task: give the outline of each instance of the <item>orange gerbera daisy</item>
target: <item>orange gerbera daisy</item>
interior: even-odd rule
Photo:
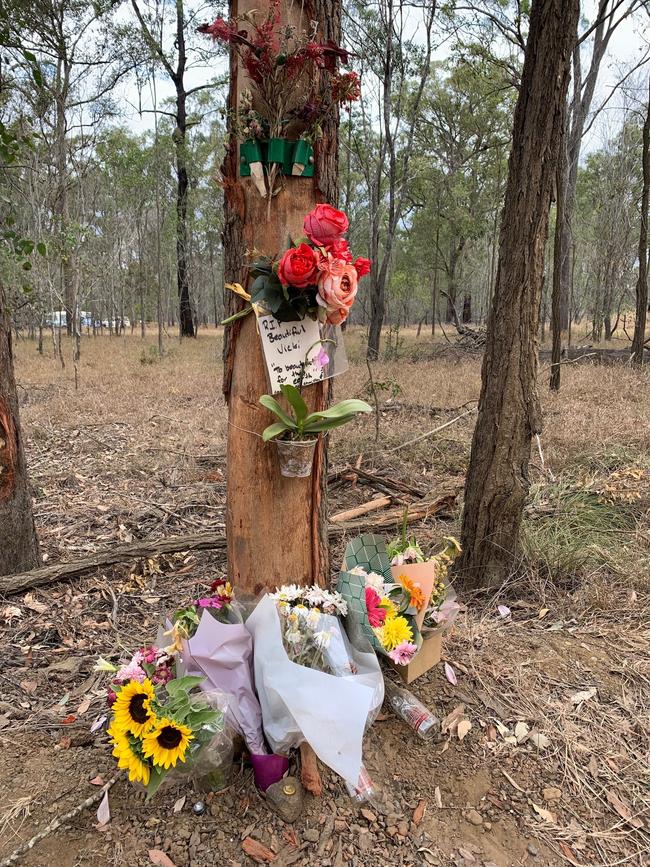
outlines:
[[[424,595],[419,584],[417,584],[406,575],[402,574],[397,578],[404,590],[410,597],[410,605],[414,606],[419,613],[424,606],[425,602]]]

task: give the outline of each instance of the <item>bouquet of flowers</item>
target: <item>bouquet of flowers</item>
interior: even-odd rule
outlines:
[[[225,723],[225,701],[223,695],[207,695],[197,689],[202,677],[177,677],[174,659],[165,651],[153,645],[141,649],[134,654],[129,662],[118,668],[100,658],[96,670],[109,671],[113,674],[108,694],[111,716],[108,732],[119,767],[128,771],[129,781],[143,783],[151,797],[171,771],[182,767],[190,773],[197,771],[202,777],[222,765],[232,762],[232,739]],[[207,750],[211,754],[207,762]]]
[[[441,550],[429,558],[429,562],[434,562],[436,566],[436,576],[423,621],[423,629],[449,629],[453,624],[460,609],[454,589],[447,577],[450,568],[455,559],[461,552],[461,547],[458,541],[452,536],[444,537],[444,544]]]
[[[276,753],[286,753],[306,741],[322,761],[342,776],[353,790],[357,788],[362,768],[362,745],[364,733],[383,703],[383,679],[374,653],[359,651],[350,644],[338,618],[346,613],[346,604],[340,594],[317,587],[285,585],[275,593],[264,596],[246,622],[255,643],[255,680],[262,709],[265,734]]]
[[[209,591],[172,615],[170,628],[166,634],[172,635],[172,645],[167,649],[178,655],[179,663],[187,674],[201,676],[201,688],[209,692],[216,689],[225,692],[229,698],[227,712],[229,721],[233,728],[242,735],[250,752],[257,786],[264,789],[283,776],[288,768],[287,763],[269,755],[264,739],[261,708],[255,692],[252,675],[253,646],[251,636],[244,624],[244,617],[234,595],[233,587],[226,579],[220,578],[212,582]]]
[[[387,656],[397,665],[407,665],[414,657],[423,642],[420,631],[429,591],[406,574],[402,568],[392,568],[385,544],[380,537],[369,534],[364,534],[351,542],[345,550],[344,569],[339,576],[337,587],[348,604],[349,613],[345,624],[353,643],[359,645],[369,642],[376,651]]]
[[[255,306],[271,314],[280,322],[300,321],[309,316],[331,325],[339,325],[347,319],[357,295],[359,279],[371,272],[371,261],[360,256],[354,260],[347,241],[344,236],[349,228],[349,220],[345,213],[327,204],[319,204],[305,217],[303,225],[305,236],[296,239],[277,261],[265,256],[259,256],[252,262],[250,272],[253,279],[250,295],[238,284],[226,284],[230,289],[251,302],[251,306],[225,320],[223,324],[228,324],[253,310]]]
[[[231,130],[241,140],[265,142],[300,135],[303,141],[312,143],[321,137],[324,123],[334,118],[339,105],[349,105],[360,98],[360,82],[356,72],[341,73],[337,71],[338,60],[348,61],[347,52],[331,41],[318,41],[315,22],[310,22],[308,31],[281,23],[280,0],[272,0],[264,17],[253,11],[227,21],[219,17],[211,24],[200,26],[198,31],[229,47],[238,57],[248,77],[250,88],[242,90],[237,111],[231,119]],[[282,164],[271,160],[264,168],[260,162],[251,166],[253,178],[262,196],[270,199],[277,193],[276,182]],[[292,174],[301,174],[304,170],[297,157]]]

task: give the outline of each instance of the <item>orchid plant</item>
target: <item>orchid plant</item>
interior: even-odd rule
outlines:
[[[259,403],[277,417],[278,421],[268,426],[263,432],[262,437],[265,442],[277,438],[299,441],[313,439],[320,433],[329,431],[351,421],[358,413],[369,413],[373,410],[366,402],[356,399],[344,400],[327,409],[310,413],[306,404],[298,388],[289,384],[281,385],[281,391],[289,405],[289,410],[285,411],[274,397],[267,394],[261,396]]]

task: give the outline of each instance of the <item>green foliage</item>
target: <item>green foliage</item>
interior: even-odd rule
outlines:
[[[265,429],[262,436],[265,442],[277,437],[299,440],[309,439],[322,432],[326,432],[351,421],[358,413],[372,413],[372,408],[364,401],[353,399],[345,400],[325,410],[309,413],[308,408],[300,392],[294,385],[281,385],[281,392],[290,405],[290,411],[286,412],[272,395],[262,395],[259,402],[280,420]]]

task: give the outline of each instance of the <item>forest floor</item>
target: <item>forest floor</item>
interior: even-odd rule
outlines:
[[[458,678],[453,686],[440,665],[417,681],[412,690],[441,717],[461,709],[473,726],[461,742],[453,730],[434,743],[420,742],[400,720],[386,712],[366,738],[365,762],[380,792],[375,803],[360,807],[350,800],[341,781],[325,770],[323,798],[306,797],[304,815],[292,827],[281,824],[255,792],[250,769],[238,767],[230,789],[206,799],[206,811],[197,817],[191,809],[198,796],[172,785],[146,804],[134,788],[119,780],[110,791],[111,822],[99,827],[93,806],[42,840],[18,863],[31,867],[250,865],[241,842],[251,836],[276,852],[275,865],[500,865],[650,865],[650,371],[567,364],[560,395],[550,395],[541,377],[545,428],[531,468],[532,492],[525,522],[526,561],[499,594],[464,600],[465,606],[443,653]],[[27,341],[17,341],[17,376],[39,536],[46,563],[71,560],[124,541],[219,529],[224,526],[226,413],[220,387],[220,340],[212,330],[182,344],[170,338],[164,359],[157,360],[153,339],[84,339],[76,389],[68,345],[65,370]],[[41,828],[97,791],[115,772],[105,735],[88,731],[105,710],[102,676],[92,672],[97,656],[114,658],[153,638],[161,615],[226,566],[219,554],[177,554],[130,563],[0,600],[0,861]],[[359,422],[331,434],[331,472],[351,465],[418,487],[429,498],[462,493],[474,418],[472,411],[432,437],[409,442],[472,409],[480,389],[480,358],[411,334],[394,359],[373,365],[381,411],[378,439],[373,424]],[[332,477],[331,513],[368,501],[378,490],[348,474]],[[358,335],[348,334],[351,371],[336,381],[336,396],[369,396],[366,366],[358,357]],[[429,518],[416,527],[424,544],[458,532],[459,506],[447,520]]]

